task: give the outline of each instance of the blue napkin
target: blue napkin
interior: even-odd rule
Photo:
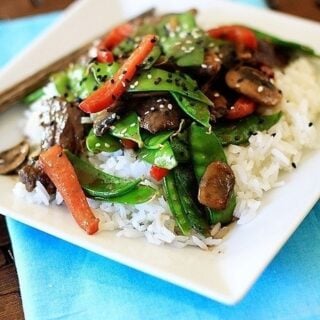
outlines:
[[[10,219],[7,220],[13,246],[20,283],[26,320],[67,319],[78,320],[127,319],[131,320],[146,319],[237,319],[320,319],[320,203],[318,203],[260,278],[245,298],[237,306],[229,307],[119,264],[53,237]],[[9,60],[14,54],[20,50],[40,32],[57,18],[58,13],[0,23],[0,66]],[[263,1],[237,1],[263,6]],[[15,44],[11,42],[14,33]]]

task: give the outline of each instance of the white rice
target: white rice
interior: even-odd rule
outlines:
[[[283,111],[283,116],[279,122],[267,132],[260,132],[250,138],[248,146],[239,146],[231,145],[226,150],[228,161],[236,176],[236,186],[237,204],[234,215],[238,218],[238,224],[247,223],[255,217],[261,204],[264,193],[273,188],[282,186],[284,182],[278,177],[282,172],[294,170],[293,165],[298,165],[305,150],[319,147],[319,125],[316,121],[320,111],[320,80],[317,75],[317,68],[320,69],[316,62],[305,58],[300,58],[287,67],[283,73],[279,71],[276,75],[276,85],[283,91],[283,98],[281,104],[276,108]],[[159,245],[168,244],[178,248],[182,248],[188,245],[197,246],[205,250],[220,243],[228,228],[221,228],[220,224],[215,225],[211,230],[211,236],[207,238],[199,234],[193,234],[189,237],[174,234],[175,223],[167,203],[161,194],[159,185],[152,181],[149,174],[150,165],[138,159],[133,151],[124,150],[111,153],[103,152],[97,155],[90,155],[90,161],[105,172],[122,177],[143,178],[145,183],[158,189],[158,195],[147,203],[131,206],[103,202],[87,199],[100,221],[100,230],[112,231],[117,229],[117,235],[132,238],[144,237],[151,243]],[[36,188],[30,193],[26,191],[23,184],[17,183],[13,191],[15,195],[33,203],[48,205],[52,202],[60,204],[64,201],[59,193],[52,200],[41,183],[37,182]],[[43,110],[44,105],[42,100],[33,104],[26,113],[27,123],[25,127],[25,134],[34,144],[40,144],[42,132],[39,115]],[[56,94],[55,89],[49,85],[46,89],[46,98]],[[275,108],[270,108],[271,113],[276,112]]]

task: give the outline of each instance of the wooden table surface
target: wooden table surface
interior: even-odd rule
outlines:
[[[14,263],[10,241],[4,218],[1,214],[0,217],[0,319],[7,320],[23,320],[24,318],[19,288],[18,279]]]

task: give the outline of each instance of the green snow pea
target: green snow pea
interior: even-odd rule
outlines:
[[[173,131],[164,131],[154,134],[150,134],[146,132],[143,133],[143,137],[144,147],[147,149],[158,149],[162,147],[164,142],[166,142],[173,133]]]
[[[117,196],[110,198],[97,197],[93,197],[93,199],[107,202],[118,203],[129,205],[134,205],[144,203],[151,200],[156,194],[157,192],[155,189],[149,186],[143,185],[141,184],[136,186],[131,190],[125,194],[118,196]]]
[[[74,168],[80,183],[86,194],[93,197],[106,198],[110,198],[123,195],[134,189],[140,182],[140,179],[126,179],[110,175],[96,168],[88,162],[79,158],[68,151],[65,152],[71,162]]]
[[[86,146],[89,151],[93,153],[108,152],[113,152],[118,150],[121,149],[121,145],[120,141],[116,138],[107,133],[102,136],[99,136],[99,137],[95,135],[92,129],[91,129],[86,139]]]
[[[114,124],[110,129],[109,133],[113,136],[126,139],[131,140],[137,143],[140,148],[143,146],[143,142],[140,134],[140,130],[138,116],[135,112],[130,112],[130,113],[126,115],[122,118],[116,122]]]
[[[165,55],[169,59],[173,59],[177,65],[182,67],[197,66],[201,65],[204,60],[204,43],[202,39],[203,38],[204,32],[197,27],[194,14],[190,11],[180,14],[170,15],[164,16],[158,25],[157,30],[160,37],[160,44]],[[172,21],[174,21],[175,27],[169,27]]]
[[[120,64],[116,62],[110,63],[109,64],[105,63],[93,62],[95,63],[90,64],[89,66],[89,70],[92,74],[99,85],[105,82],[109,79],[113,77],[113,75],[117,72],[120,67]]]
[[[283,113],[279,112],[274,114],[262,116],[263,115],[252,115],[230,124],[220,124],[213,128],[215,134],[221,142],[224,147],[230,144],[234,144],[239,145],[247,143],[251,135],[257,132],[267,130],[269,129],[279,121]]]
[[[159,58],[160,57],[162,52],[161,53],[161,49],[157,44],[152,50],[148,56],[144,61],[140,67],[146,70],[150,69]]]
[[[51,80],[54,84],[56,89],[59,96],[64,97],[68,100],[66,101],[73,101],[75,98],[72,91],[71,92],[70,87],[68,75],[66,71],[61,71],[56,73],[55,73],[51,76]]]
[[[22,102],[29,105],[41,98],[44,94],[44,92],[43,88],[40,88],[29,94],[25,97],[23,98]]]
[[[295,51],[295,52],[307,55],[316,57],[320,57],[319,53],[316,53],[315,50],[308,46],[304,45],[294,42],[285,40],[273,35],[264,32],[256,29],[251,29],[255,34],[258,39],[264,40],[273,44],[279,47],[281,47]]]
[[[191,223],[190,223],[184,210],[179,196],[177,185],[176,185],[173,172],[171,172],[164,178],[163,187],[164,193],[169,205],[171,211],[179,228],[184,235],[189,235],[192,228]]]
[[[199,203],[197,201],[197,191],[195,187],[197,184],[196,180],[192,171],[192,167],[188,166],[179,166],[173,170],[175,181],[177,188],[180,200],[185,213],[193,229],[205,235],[208,231],[209,227],[208,223],[205,218],[205,214],[202,210]]]
[[[194,170],[197,180],[200,181],[206,169],[211,162],[217,161],[221,161],[227,163],[227,160],[222,146],[219,139],[217,137],[213,132],[209,133],[207,131],[204,127],[200,127],[194,123],[190,126],[189,139],[190,145],[192,158],[193,162]],[[210,208],[206,208],[212,225],[220,221],[223,225],[232,222],[233,212],[236,205],[236,198],[234,192],[230,195],[226,208],[223,210],[214,210]]]
[[[167,140],[159,149],[152,149],[142,148],[139,152],[139,158],[151,164],[153,164],[159,167],[169,169],[169,170],[177,166],[177,162],[170,144]]]
[[[180,108],[193,119],[202,125],[208,128],[210,125],[209,120],[210,122],[210,113],[208,107],[208,105],[202,102],[195,100],[191,99],[187,97],[174,92],[171,93],[175,99]]]
[[[131,83],[137,83],[130,86],[128,92],[142,92],[159,91],[174,92],[179,94],[201,102],[207,105],[212,105],[212,101],[202,93],[199,89],[196,82],[192,79],[186,75],[182,73],[172,73],[164,70],[153,68],[148,71],[141,73],[142,74],[134,79]]]
[[[178,163],[189,163],[191,162],[191,158],[189,145],[188,130],[184,130],[183,132],[179,133],[171,138],[170,144],[172,148],[175,158]]]

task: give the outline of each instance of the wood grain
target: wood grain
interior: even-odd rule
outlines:
[[[5,19],[14,18],[23,16],[32,15],[43,13],[56,10],[60,10],[66,8],[69,4],[73,2],[73,0],[0,0],[0,18]]]
[[[10,241],[6,226],[4,217],[0,215],[0,319],[11,320],[23,320],[24,318],[22,305],[17,274],[14,263],[12,259]]]

